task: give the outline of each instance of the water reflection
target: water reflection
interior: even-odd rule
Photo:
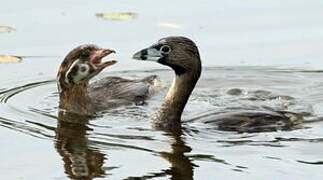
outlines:
[[[134,179],[153,179],[157,177],[164,177],[168,176],[170,180],[193,180],[194,171],[194,167],[198,167],[197,166],[193,164],[192,160],[184,153],[190,153],[192,149],[184,142],[182,131],[178,129],[171,132],[167,132],[166,136],[170,139],[171,139],[171,147],[170,151],[166,151],[158,152],[158,155],[170,163],[170,167],[166,169],[161,170],[161,172],[157,173],[149,173],[149,175],[145,175],[140,177],[130,177],[126,178],[127,180]]]
[[[81,116],[76,114],[63,112],[59,112],[55,140],[55,147],[57,151],[62,158],[64,166],[65,172],[70,179],[93,179],[99,177],[105,177],[107,174],[104,167],[106,158],[106,154],[103,153],[98,149],[93,148],[89,146],[90,141],[87,135],[93,130],[87,125],[91,117],[87,116]],[[173,180],[193,180],[193,170],[195,166],[185,153],[189,153],[192,149],[184,142],[184,137],[180,129],[172,132],[167,132],[166,136],[171,140],[170,147],[170,151],[166,151],[158,152],[157,154],[170,163],[170,167],[166,169],[161,170],[161,172],[153,173],[139,177],[129,177],[125,179],[149,179],[159,177],[164,177],[168,176]]]
[[[174,180],[181,180],[183,179],[188,180],[192,180],[193,178],[193,170],[195,165],[192,162],[192,161],[184,154],[189,152],[192,150],[191,147],[187,146],[184,140],[183,139],[182,132],[178,132],[174,133],[170,133],[170,137],[173,138],[173,142],[171,145],[171,151],[169,152],[162,152],[159,154],[171,164],[170,168],[167,172],[171,175],[171,179]]]
[[[106,112],[96,118],[76,116],[57,112],[58,95],[54,81],[27,80],[30,83],[17,81],[17,85],[10,85],[10,81],[3,87],[0,93],[0,133],[4,143],[13,135],[15,142],[26,148],[38,148],[39,151],[32,152],[26,168],[21,170],[21,159],[8,157],[12,163],[11,165],[5,160],[3,165],[9,167],[27,177],[41,168],[42,173],[48,178],[48,172],[52,172],[54,165],[65,169],[54,172],[55,177],[59,176],[71,179],[171,179],[175,180],[186,179],[256,179],[265,175],[269,177],[280,177],[282,173],[289,177],[305,178],[311,176],[319,177],[322,164],[322,118],[316,118],[322,115],[322,73],[288,70],[237,68],[228,69],[222,68],[213,68],[204,71],[205,78],[201,79],[199,86],[193,93],[184,115],[189,118],[198,113],[214,109],[221,110],[225,108],[245,108],[250,105],[271,107],[277,109],[313,114],[317,116],[305,118],[301,128],[290,131],[280,131],[261,133],[238,133],[219,131],[204,123],[198,122],[186,122],[183,126],[183,132],[162,132],[151,129],[148,115],[158,107],[161,96],[151,100],[148,105],[132,107]],[[55,145],[55,155],[49,157],[52,162],[45,166],[30,170],[30,163],[37,165],[41,163],[34,157],[43,157],[53,152],[53,141]],[[21,150],[15,146],[9,146],[5,144],[2,149],[2,154],[12,153],[20,156]],[[171,83],[171,73],[167,71],[156,71],[158,75],[166,78],[166,85]],[[117,72],[126,76],[136,75],[142,77],[153,72]],[[19,179],[8,176],[9,172],[3,168],[1,174],[6,179]],[[26,141],[17,133],[23,133],[27,136],[31,136],[30,141]],[[10,129],[8,136],[4,128]]]
[[[89,142],[87,135],[89,131],[93,130],[87,126],[90,117],[82,116],[77,115],[63,112],[59,112],[59,118],[56,131],[56,138],[55,147],[62,158],[64,164],[65,172],[70,178],[75,179],[92,179],[96,177],[104,177],[105,173],[102,167],[105,159],[105,155],[98,150],[90,148],[88,144]]]

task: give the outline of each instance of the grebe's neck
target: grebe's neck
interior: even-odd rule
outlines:
[[[169,130],[177,129],[181,127],[181,116],[185,106],[198,80],[200,76],[201,70],[200,66],[194,71],[186,72],[180,75],[176,74],[172,84],[160,108],[153,117],[153,123],[154,127],[158,129]]]
[[[59,99],[59,108],[66,111],[85,115],[91,115],[95,113],[94,108],[94,106],[88,93],[88,88],[87,90],[88,84],[86,83],[82,83],[80,84],[74,84],[74,85],[70,87],[66,87],[62,88],[62,86],[60,86]]]

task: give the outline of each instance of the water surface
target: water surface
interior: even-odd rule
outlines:
[[[320,93],[323,87],[321,81],[322,72],[292,70],[257,67],[220,67],[216,68],[205,68],[201,78],[184,113],[184,118],[204,111],[231,107],[244,108],[248,106],[268,106],[276,109],[311,114],[300,129],[289,131],[284,131],[261,133],[240,133],[219,131],[207,125],[197,122],[185,124],[181,136],[151,129],[149,118],[150,113],[157,108],[165,91],[152,99],[144,106],[137,106],[123,107],[105,112],[96,118],[72,117],[62,115],[57,113],[57,104],[58,98],[55,81],[49,79],[35,80],[30,83],[5,90],[0,93],[1,105],[1,133],[7,143],[2,154],[9,154],[13,156],[5,156],[5,163],[2,168],[9,167],[17,167],[22,177],[32,176],[27,169],[36,166],[41,169],[41,173],[33,172],[38,177],[47,177],[55,178],[68,176],[72,178],[83,177],[111,177],[111,179],[124,179],[134,177],[151,178],[155,177],[180,179],[180,177],[187,179],[203,179],[207,177],[219,177],[223,178],[234,177],[256,178],[271,177],[306,178],[309,172],[313,178],[320,178],[318,173],[322,163],[322,121],[311,122],[322,112]],[[160,75],[167,86],[171,83],[172,72],[167,70],[156,70],[149,71],[124,71],[112,73],[124,76],[136,76],[141,77],[154,73]],[[14,172],[6,171],[4,177],[17,177]],[[229,93],[238,88],[242,93],[236,94]],[[24,153],[22,161],[17,162],[16,153],[20,157]],[[51,162],[49,166],[39,165]],[[8,146],[13,143],[18,146]],[[4,151],[10,148],[10,153]]]
[[[290,0],[282,2],[247,0],[239,2],[235,1],[168,1],[158,2],[154,1],[70,0],[45,1],[35,0],[22,1],[6,0],[1,3],[0,25],[13,27],[16,31],[0,34],[0,54],[24,56],[23,62],[15,64],[0,64],[0,140],[1,149],[0,178],[5,179],[89,179],[94,178],[117,179],[238,179],[321,179],[323,139],[322,123],[318,117],[323,116],[323,84],[321,71],[323,54],[322,47],[323,27],[321,22],[323,3],[318,1]],[[156,42],[159,38],[170,35],[184,35],[192,38],[199,46],[204,67],[202,76],[185,110],[183,119],[211,110],[220,110],[225,108],[270,107],[279,110],[287,110],[308,115],[301,127],[295,130],[260,133],[240,133],[220,131],[202,123],[186,123],[181,134],[171,134],[154,130],[151,126],[149,119],[150,114],[157,109],[173,77],[173,73],[160,65],[129,60],[135,51]],[[107,111],[94,118],[74,117],[58,114],[58,97],[55,79],[57,69],[67,51],[82,43],[94,43],[104,47],[109,47],[117,50],[118,64],[104,71],[97,79],[112,75],[127,77],[142,77],[153,74],[159,75],[164,83],[165,89],[143,106],[130,106]],[[96,13],[133,12],[137,14],[136,18],[128,21],[106,21],[96,17]]]

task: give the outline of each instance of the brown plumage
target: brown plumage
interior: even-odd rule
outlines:
[[[57,80],[59,92],[59,106],[61,110],[86,115],[93,115],[95,112],[103,110],[133,103],[140,103],[152,95],[156,91],[158,91],[158,82],[159,80],[157,76],[151,76],[141,79],[131,80],[118,77],[107,77],[98,81],[91,83],[89,81],[107,67],[116,63],[116,61],[114,60],[102,62],[102,59],[115,51],[101,48],[95,45],[89,44],[85,44],[77,47],[68,53],[61,64],[58,71]]]
[[[168,37],[160,40],[155,44],[134,54],[133,58],[139,60],[150,61],[154,61],[172,68],[176,75],[174,80],[165,98],[163,103],[157,112],[152,117],[154,126],[159,129],[169,130],[181,128],[181,116],[184,108],[201,74],[201,62],[199,52],[197,47],[193,41],[184,37]],[[228,130],[244,132],[263,131],[282,129],[290,129],[302,121],[302,116],[294,113],[286,112],[280,112],[269,109],[264,109],[256,110],[243,110],[239,111],[235,110],[218,113],[207,112],[192,119],[189,121],[201,121],[214,126],[222,130]]]

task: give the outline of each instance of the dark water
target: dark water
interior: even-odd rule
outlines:
[[[323,32],[322,15],[323,3],[319,1],[287,0],[283,2],[250,0],[246,1],[227,1],[213,0],[191,1],[164,1],[160,2],[145,0],[136,1],[88,0],[59,0],[53,1],[31,0],[24,1],[12,0],[0,1],[0,26],[8,26],[16,29],[8,33],[0,32],[0,55],[12,55],[23,56],[22,63],[0,64],[0,179],[89,179],[99,177],[108,179],[210,179],[322,179],[323,150],[323,123],[319,117],[323,117],[323,73],[319,70],[323,68],[322,60],[323,56]],[[262,133],[240,133],[219,131],[203,123],[195,122],[185,124],[180,135],[153,130],[149,121],[149,116],[159,105],[172,79],[173,73],[156,64],[139,62],[130,60],[131,55],[138,50],[155,42],[160,38],[168,35],[181,35],[191,37],[199,46],[204,68],[202,76],[184,112],[184,120],[197,114],[216,109],[256,107],[265,106],[280,110],[287,110],[308,115],[301,127],[292,131],[282,131]],[[164,82],[165,89],[143,106],[123,107],[105,112],[94,118],[74,117],[59,115],[57,109],[58,97],[55,78],[58,67],[65,54],[74,47],[84,43],[92,43],[115,49],[117,53],[118,64],[105,71],[96,79],[111,75],[127,77],[141,77],[157,73]],[[137,14],[135,18],[123,21],[111,21],[98,18],[96,13],[129,12]]]
[[[68,117],[57,113],[57,103],[58,99],[55,81],[46,78],[33,80],[27,83],[0,91],[1,111],[0,121],[2,141],[4,148],[0,149],[6,163],[1,165],[2,176],[8,178],[13,177],[60,178],[69,177],[73,178],[88,177],[108,177],[112,179],[130,179],[134,177],[139,177],[149,179],[163,179],[167,178],[180,179],[238,178],[253,179],[266,179],[285,178],[302,179],[310,177],[319,179],[322,165],[323,132],[322,127],[323,122],[315,118],[322,113],[321,78],[322,72],[291,70],[273,68],[250,67],[205,68],[202,76],[192,96],[184,114],[184,118],[208,110],[232,107],[243,108],[250,106],[268,106],[276,109],[311,114],[300,129],[289,131],[284,131],[261,133],[240,133],[219,131],[207,125],[197,122],[184,124],[182,135],[168,134],[151,128],[148,115],[157,108],[166,89],[147,103],[149,105],[124,107],[102,113],[99,117],[93,118]],[[154,73],[160,75],[165,82],[165,87],[170,84],[173,73],[167,70],[152,70],[150,71],[126,71],[111,73],[127,77],[134,76],[140,77]],[[12,170],[5,169],[17,168],[19,176]],[[108,74],[104,73],[101,77]]]

